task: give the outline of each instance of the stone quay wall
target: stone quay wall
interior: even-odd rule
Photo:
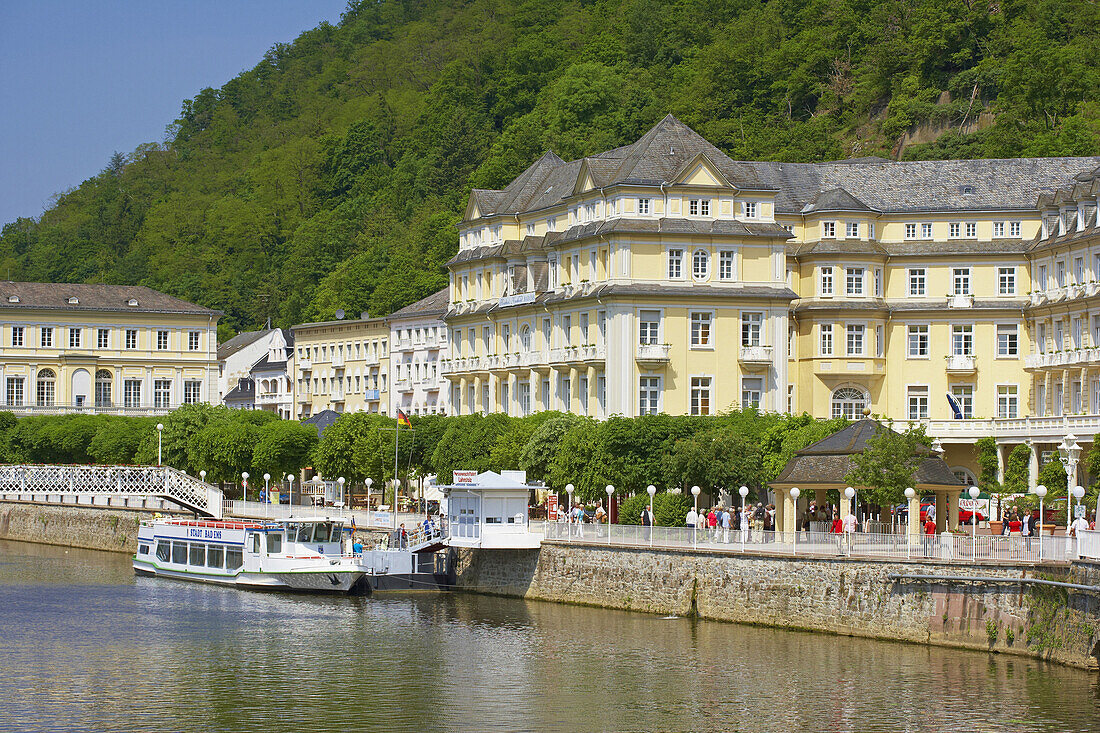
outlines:
[[[135,509],[79,507],[40,503],[0,502],[0,539],[24,541],[78,548],[111,551],[132,554],[136,552],[138,527],[141,521],[153,517],[153,511]]]
[[[928,560],[907,561],[729,553],[720,551],[572,544],[562,541],[546,541],[539,550],[454,550],[451,557],[457,587],[472,592],[664,614],[693,615],[706,619],[1034,656],[1082,668],[1096,669],[1100,650],[1100,593],[1079,592],[1057,587],[948,580],[938,581],[894,580],[891,575],[977,576],[1001,578],[1029,577],[1100,586],[1100,564],[1078,563],[1037,567],[996,563],[958,564]]]

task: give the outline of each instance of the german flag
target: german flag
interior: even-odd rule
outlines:
[[[411,427],[411,423],[408,417],[402,410],[398,409],[397,412],[397,416],[398,426]]]

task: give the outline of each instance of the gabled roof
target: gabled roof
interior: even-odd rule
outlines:
[[[250,378],[243,378],[238,380],[237,385],[227,393],[223,399],[224,402],[253,401],[255,397],[255,382]]]
[[[872,212],[871,208],[842,188],[837,187],[818,192],[810,203],[802,209],[803,213],[834,211],[849,211]]]

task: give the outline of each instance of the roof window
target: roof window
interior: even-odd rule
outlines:
[[[135,307],[138,306],[138,302],[136,299],[132,298],[130,300],[129,298],[127,305],[131,307]]]
[[[11,303],[18,303],[20,302],[20,298],[16,295],[10,295],[8,298],[8,302]]]
[[[969,195],[974,193],[974,189],[972,185],[961,185],[959,188],[960,193],[965,195]]]
[[[79,301],[77,297],[73,296],[72,296],[67,299],[68,304],[74,305],[79,304]]]

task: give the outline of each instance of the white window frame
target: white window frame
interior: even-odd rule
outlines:
[[[845,238],[859,238],[859,221],[845,221]]]
[[[852,297],[860,297],[866,295],[866,268],[861,266],[845,267],[845,295]]]
[[[1001,419],[1011,419],[1019,417],[1019,388],[1017,384],[998,384],[996,387],[996,405],[997,417]]]
[[[974,328],[973,324],[960,324],[956,323],[951,325],[951,330],[950,353],[954,356],[974,356],[975,352],[974,335]]]
[[[739,320],[741,331],[741,346],[759,346],[765,343],[765,324],[766,314],[761,311],[742,311],[739,316]],[[749,343],[746,343],[746,335],[748,335],[748,339]],[[748,334],[746,332],[746,326],[748,326]]]
[[[715,315],[714,311],[689,311],[689,344],[692,349],[714,349],[714,325]],[[697,331],[696,325],[700,326]],[[700,337],[705,335],[705,339]]]
[[[1019,326],[1015,323],[997,323],[995,329],[996,335],[995,356],[999,359],[1017,359],[1020,353],[1019,344]]]
[[[826,239],[832,239],[836,238],[836,221],[822,221],[821,238]]]
[[[925,240],[929,240],[933,239],[933,233],[934,231],[933,224],[929,222],[925,222],[920,225],[921,236],[920,238]]]
[[[930,394],[929,386],[925,384],[911,384],[906,386],[906,403],[908,420],[913,421],[925,420],[929,418]]]
[[[918,228],[916,223],[904,223],[904,239],[917,239],[917,234]]]
[[[685,277],[683,266],[684,248],[680,247],[672,247],[667,250],[666,258],[667,262],[666,272],[669,280],[683,281]]]
[[[906,348],[907,359],[921,359],[926,360],[930,358],[930,326],[926,323],[907,324],[907,350]],[[921,337],[923,334],[923,353],[920,353]],[[919,348],[914,352],[915,345]]]
[[[642,215],[646,215],[650,214],[651,208],[650,204],[651,200],[648,198],[638,198],[637,201],[638,209],[638,213]]]
[[[974,396],[974,386],[971,384],[954,384],[950,386],[949,391],[956,403],[959,407],[964,419],[972,419],[974,414],[973,408]],[[960,390],[969,390],[969,394],[963,394]]]
[[[663,380],[660,375],[646,374],[639,375],[637,395],[639,410],[639,415],[658,414],[663,411]]]
[[[972,278],[972,269],[969,267],[954,267],[952,270],[952,294],[960,296],[973,294],[971,278]],[[960,293],[960,283],[964,285]]]
[[[757,202],[743,202],[744,217],[748,219],[754,219],[758,217],[758,206]]]
[[[998,293],[1002,296],[1016,295],[1017,268],[1014,266],[998,267]]]
[[[819,339],[818,337],[819,355],[829,357],[834,356],[835,348],[834,328],[833,324],[819,324]]]
[[[696,416],[703,416],[714,415],[714,391],[715,381],[713,375],[701,374],[689,376],[689,414]],[[704,396],[706,400],[706,411],[703,411],[703,400]],[[698,409],[696,397],[698,392]]]
[[[907,273],[907,284],[909,297],[922,297],[926,296],[928,292],[927,281],[927,268],[920,267],[918,268],[908,268]],[[919,284],[920,292],[916,292],[915,284]]]
[[[710,273],[710,262],[711,256],[709,251],[704,248],[696,248],[692,253],[691,263],[693,280],[701,282],[709,279]],[[703,267],[699,267],[701,261]]]
[[[748,409],[760,409],[763,403],[763,399],[765,394],[764,387],[764,379],[761,377],[753,377],[743,376],[741,380],[741,407],[743,410]],[[755,393],[755,399],[750,398]]]
[[[819,279],[819,295],[822,297],[831,297],[835,294],[834,279],[834,267],[830,265],[820,266]]]
[[[735,281],[737,276],[736,257],[736,250],[719,250],[719,280],[724,282]]]
[[[845,323],[845,355],[851,357],[862,357],[866,356],[867,335],[867,327],[866,323]],[[859,351],[852,351],[852,337],[858,332],[859,334]]]

